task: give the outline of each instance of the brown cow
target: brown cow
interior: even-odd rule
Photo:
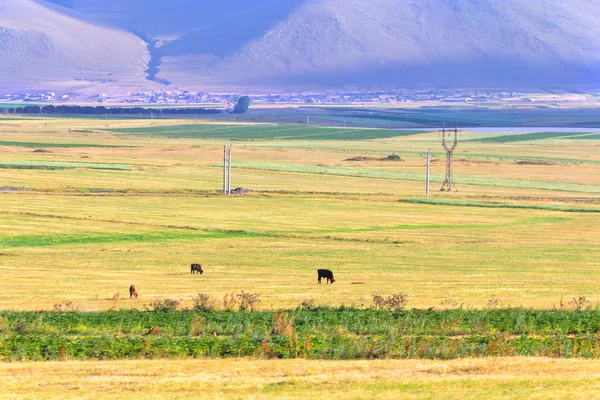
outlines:
[[[203,274],[203,270],[201,265],[199,264],[193,263],[195,264],[191,264],[191,274],[193,274],[198,273],[202,275]]]
[[[134,285],[131,285],[129,289],[130,297],[130,299],[136,298],[136,299],[138,298],[138,294]]]

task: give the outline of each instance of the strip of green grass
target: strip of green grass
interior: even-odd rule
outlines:
[[[484,154],[470,153],[468,154],[460,155],[460,157],[465,157],[467,161],[471,159],[494,160],[508,160],[512,161],[537,160],[550,161],[556,163],[587,164],[596,165],[600,165],[600,161],[580,159],[549,157],[531,155],[525,156],[513,156],[505,154]],[[253,146],[263,148],[286,148],[308,150],[319,150],[339,152],[340,151],[347,151],[355,153],[378,154],[383,154],[388,155],[394,153],[389,150],[367,149],[359,149],[343,147],[320,146],[300,144],[266,143],[254,143]],[[401,155],[413,155],[417,156],[423,153],[419,151],[401,151]],[[437,152],[431,152],[431,157],[446,157],[445,153]],[[459,154],[455,157],[459,158]]]
[[[34,161],[26,160],[5,160],[0,162],[0,168],[7,169],[46,169],[51,170],[74,169],[80,168],[106,170],[131,170],[133,165],[125,164],[115,164],[101,163],[79,162],[42,161],[32,160]]]
[[[364,140],[404,136],[423,133],[422,131],[378,129],[344,128],[335,128],[295,125],[213,125],[200,124],[196,125],[176,125],[159,127],[114,129],[110,131],[130,135],[143,135],[176,138],[232,139],[239,140],[266,140],[270,139],[289,140]]]
[[[518,204],[514,204],[498,202],[487,202],[469,201],[453,199],[402,199],[398,202],[417,204],[439,205],[450,206],[476,207],[491,208],[529,209],[565,212],[594,213],[600,213],[600,209],[592,208],[570,207],[551,205]]]
[[[96,144],[87,144],[65,143],[58,143],[36,142],[28,142],[6,141],[0,141],[0,146],[24,147],[25,148],[114,148],[131,147],[129,146],[104,145]]]
[[[428,311],[401,309],[394,311],[365,308],[342,307],[338,308],[314,307],[309,310],[303,309],[239,312],[227,311],[216,309],[209,312],[186,310],[175,304],[176,309],[165,309],[144,312],[136,310],[113,310],[97,312],[0,311],[0,317],[5,318],[3,330],[8,333],[17,332],[32,334],[61,333],[71,335],[100,335],[113,333],[117,330],[126,335],[143,335],[152,327],[161,327],[164,334],[175,336],[186,336],[190,334],[191,324],[197,316],[205,317],[205,324],[212,326],[211,332],[225,337],[250,330],[263,334],[272,331],[273,314],[287,313],[292,317],[295,330],[301,333],[334,332],[341,328],[347,333],[354,335],[384,335],[392,329],[399,335],[485,335],[495,331],[515,335],[594,334],[600,331],[600,308],[590,308],[574,312],[566,309],[552,310],[539,310],[524,308],[494,309],[453,309]]]
[[[0,238],[0,248],[35,247],[50,247],[68,245],[96,244],[113,243],[138,242],[157,242],[173,240],[187,240],[232,237],[236,233],[224,232],[209,232],[187,231],[174,231],[151,232],[131,234],[113,233],[89,233],[67,234],[25,235]],[[237,236],[243,236],[241,233]]]
[[[600,140],[600,134],[594,134],[590,135],[585,135],[579,136],[573,139],[582,140]]]
[[[385,311],[341,308],[287,311],[252,312],[138,311],[111,311],[99,313],[61,312],[43,312],[35,313],[1,312],[0,360],[7,361],[17,360],[112,359],[204,357],[259,357],[329,359],[414,358],[419,359],[443,359],[496,356],[530,356],[599,358],[598,333],[600,329],[600,312],[596,310],[576,311],[538,311],[529,309],[420,311]]]
[[[555,138],[568,139],[579,139],[579,137],[587,134],[584,132],[536,132],[534,133],[507,135],[497,136],[488,138],[484,138],[469,140],[471,141],[493,143],[513,143],[527,141],[532,141]]]
[[[426,174],[416,172],[370,168],[350,167],[342,167],[334,166],[330,167],[311,165],[307,165],[276,163],[246,162],[237,162],[234,167],[247,169],[277,171],[310,174],[315,174],[396,180],[420,181],[424,181]],[[459,175],[454,178],[457,184],[463,184],[487,186],[510,187],[584,193],[600,193],[600,186],[553,182],[532,181],[515,179],[493,178],[474,176],[467,176]],[[443,182],[445,175],[437,174],[432,174],[429,179],[433,182]],[[216,168],[220,165],[214,165]]]

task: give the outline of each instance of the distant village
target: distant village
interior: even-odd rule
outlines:
[[[530,98],[525,98],[525,93],[502,91],[497,92],[467,91],[422,90],[413,92],[394,92],[386,91],[364,92],[316,93],[288,93],[248,94],[254,104],[348,104],[429,102],[452,103],[481,103],[502,100],[511,100],[534,101]],[[239,94],[230,94],[187,91],[154,91],[129,93],[125,96],[109,96],[103,93],[99,93],[86,99],[75,93],[57,93],[53,92],[37,93],[0,93],[0,102],[8,103],[25,102],[45,103],[86,102],[134,104],[160,104],[173,105],[196,104],[231,104],[239,98]]]

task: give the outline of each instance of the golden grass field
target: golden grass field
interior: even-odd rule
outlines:
[[[424,173],[424,159],[418,154],[432,148],[432,174],[443,175],[445,166],[437,133],[368,140],[238,140],[233,142],[233,187],[251,188],[254,194],[221,196],[223,147],[229,140],[117,134],[116,129],[166,126],[190,122],[176,121],[73,119],[4,119],[0,120],[0,162],[47,166],[67,162],[126,165],[127,169],[30,169],[0,168],[0,310],[40,310],[69,299],[79,311],[142,307],[152,301],[168,298],[189,303],[199,292],[220,298],[227,293],[260,293],[263,309],[294,308],[309,298],[322,305],[369,305],[372,295],[408,294],[408,307],[485,307],[491,299],[504,308],[521,306],[546,309],[583,295],[594,305],[600,302],[600,140],[553,139],[508,143],[468,142],[485,134],[462,133],[454,166],[459,192],[439,193],[440,182],[432,182],[431,200],[456,202],[452,205],[402,202],[424,199],[424,181],[402,178],[402,173]],[[0,367],[0,398],[131,398],[142,390],[151,397],[192,398],[201,393],[209,397],[234,398],[328,397],[333,398],[593,398],[598,391],[597,362],[526,359],[486,359],[445,362],[396,361],[350,362],[228,360],[7,364]],[[316,268],[332,268],[336,277],[335,285],[317,285]],[[380,157],[398,153],[404,161],[345,161],[354,156]],[[141,297],[136,301],[124,300],[129,284],[135,284]],[[201,262],[206,274],[191,277],[189,264]],[[517,160],[548,160],[548,165],[521,165]],[[481,206],[481,202],[503,203],[503,208]],[[122,298],[117,302],[111,300],[118,291]],[[470,177],[470,184],[461,183],[461,177]]]
[[[402,203],[397,200],[424,198],[423,181],[276,171],[280,166],[342,168],[346,170],[424,172],[424,160],[417,153],[428,148],[439,153],[441,147],[436,132],[396,138],[356,141],[234,141],[233,187],[243,186],[261,192],[228,197],[219,194],[222,183],[222,140],[129,136],[100,130],[176,124],[180,121],[53,119],[0,121],[1,158],[29,162],[70,162],[130,164],[131,170],[63,169],[0,169],[0,186],[24,187],[31,190],[1,192],[0,266],[4,277],[0,307],[4,309],[47,309],[68,298],[81,310],[99,310],[113,307],[112,296],[134,283],[142,296],[137,302],[121,301],[119,307],[139,307],[153,299],[176,298],[188,301],[199,292],[219,296],[240,290],[261,293],[263,308],[295,307],[307,297],[327,305],[359,305],[369,301],[372,294],[407,293],[410,307],[439,306],[445,299],[471,307],[483,307],[493,297],[505,306],[548,307],[579,295],[598,302],[599,212],[563,212],[550,209],[515,209]],[[544,140],[503,144],[466,142],[482,134],[463,133],[454,165],[459,192],[439,193],[439,182],[431,183],[431,198],[464,201],[492,201],[512,204],[599,209],[600,164],[599,140]],[[125,146],[121,147],[47,147],[45,153],[35,152],[36,147],[14,146],[14,141],[53,144]],[[551,183],[561,190],[502,186],[502,180]],[[316,285],[316,268],[334,269],[337,281],[334,286]],[[404,161],[344,161],[353,156],[377,156],[399,153]],[[514,160],[534,157],[555,160],[571,159],[579,162],[556,161],[551,165],[519,165]],[[207,273],[201,277],[190,277],[189,263],[202,262]],[[433,156],[432,174],[444,174],[444,159]],[[484,185],[459,183],[462,175],[484,180]],[[266,163],[271,170],[236,168],[236,162],[245,166]]]
[[[199,398],[238,399],[362,399],[366,398],[389,399],[568,399],[597,399],[600,388],[600,364],[596,361],[529,358],[489,358],[447,361],[409,360],[359,361],[254,360],[242,359],[214,360],[161,360],[24,363],[0,365],[0,399],[96,399],[136,399],[141,397],[153,399],[192,399]]]

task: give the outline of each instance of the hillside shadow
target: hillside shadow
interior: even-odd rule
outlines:
[[[161,56],[173,56],[210,54],[218,57],[222,57],[242,47],[245,43],[261,37],[279,21],[286,19],[298,6],[306,0],[262,0],[258,2],[251,2],[247,0],[231,0],[202,7],[202,20],[205,21],[206,26],[186,34],[160,48],[159,52]]]

